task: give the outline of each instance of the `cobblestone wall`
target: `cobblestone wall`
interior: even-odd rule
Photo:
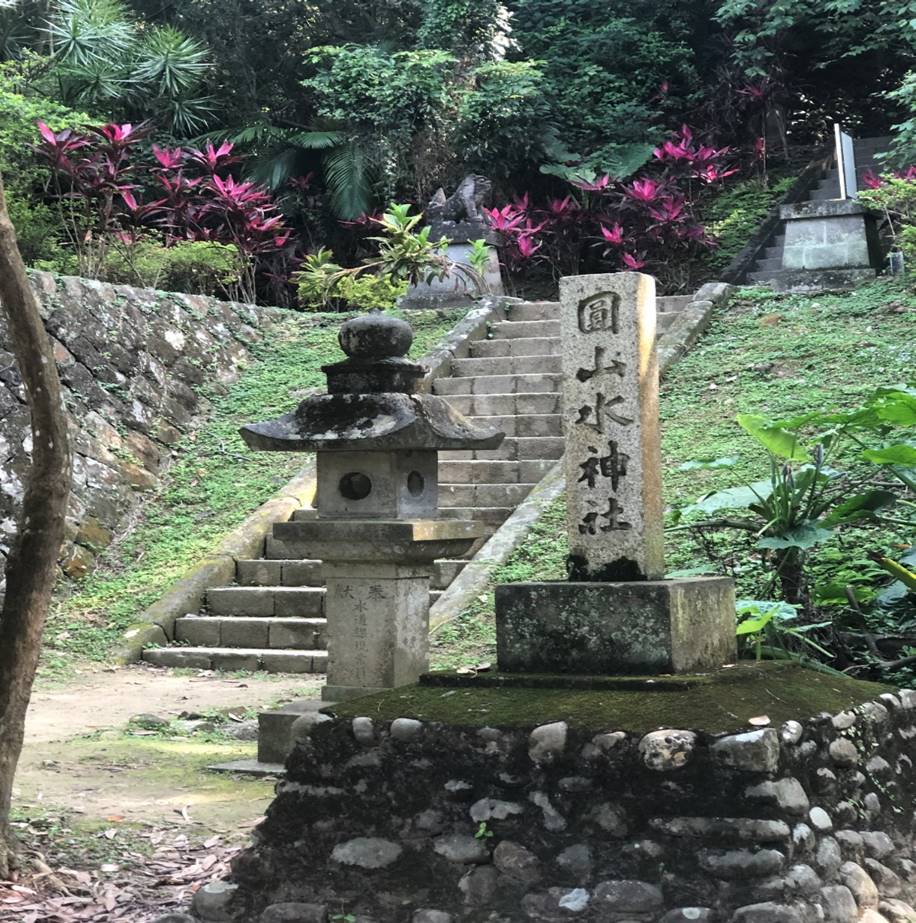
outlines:
[[[253,847],[234,861],[234,883],[216,882],[198,891],[193,908],[201,919],[258,921],[347,919],[368,923],[502,923],[573,920],[607,923],[710,923],[902,923],[915,919],[916,871],[912,853],[916,693],[902,690],[841,713],[715,737],[676,728],[637,735],[620,732],[584,733],[560,721],[529,730],[455,728],[412,720],[328,719],[304,728]]]
[[[145,492],[155,487],[170,461],[172,448],[195,415],[207,410],[202,389],[223,386],[233,378],[249,344],[256,340],[274,311],[197,296],[165,293],[37,272],[31,275],[57,358],[66,405],[71,415],[74,481],[61,567],[70,576],[82,575],[128,519]],[[29,465],[30,450],[29,413],[4,324],[0,317],[0,584]]]

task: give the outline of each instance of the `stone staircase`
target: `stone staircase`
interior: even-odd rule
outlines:
[[[785,235],[781,224],[779,229],[772,235],[761,255],[747,276],[747,281],[753,283],[765,283],[775,280],[783,269],[782,259],[785,240]],[[887,151],[892,140],[889,136],[854,140],[854,145],[857,179],[859,189],[865,188],[864,181],[865,175],[870,172],[878,174],[885,168],[875,160],[877,154]],[[835,164],[826,171],[816,186],[810,190],[806,201],[825,201],[838,198],[840,194],[838,170]]]
[[[499,449],[483,451],[444,451],[440,453],[440,508],[442,517],[475,519],[484,525],[485,535],[464,559],[437,561],[431,584],[431,603],[445,590],[484,541],[495,532],[563,454],[559,302],[510,303],[507,318],[492,325],[488,338],[470,343],[468,358],[454,360],[451,376],[434,380],[432,390],[468,417],[497,426],[508,434]],[[144,651],[144,660],[158,666],[296,673],[322,673],[326,669],[324,589],[319,560],[294,560],[280,541],[268,535],[262,559],[238,561],[235,585],[209,589],[203,611],[176,620],[176,646]],[[691,300],[690,296],[670,296],[657,299],[659,335],[664,332]],[[314,514],[305,508],[293,515],[297,520]]]

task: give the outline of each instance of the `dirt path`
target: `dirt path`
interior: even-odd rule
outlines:
[[[273,796],[275,780],[214,773],[207,768],[212,764],[256,755],[256,742],[231,738],[217,729],[193,733],[175,724],[152,730],[129,724],[131,718],[142,714],[172,720],[184,713],[199,714],[218,709],[257,710],[291,699],[316,696],[320,678],[308,676],[189,674],[136,666],[98,669],[79,676],[62,688],[43,688],[34,694],[27,718],[26,740],[14,788],[14,828],[26,848],[29,865],[18,882],[0,882],[0,920],[48,923],[87,921],[95,923],[143,923],[171,909],[187,909],[192,893],[202,882],[227,874],[227,859],[246,842]]]
[[[317,683],[308,677],[257,675],[235,678],[208,672],[197,675],[181,675],[171,671],[138,665],[120,668],[100,668],[95,672],[81,675],[63,688],[33,693],[26,723],[26,746],[78,736],[102,729],[123,727],[133,715],[144,713],[176,718],[182,711],[197,712],[226,707],[254,708],[266,706],[280,699],[286,700],[313,693]]]
[[[272,783],[212,773],[206,768],[211,764],[255,755],[257,743],[207,735],[181,736],[164,729],[156,733],[127,726],[132,717],[142,714],[167,719],[225,708],[258,709],[283,701],[316,695],[317,677],[249,675],[242,678],[209,673],[189,675],[140,666],[95,671],[79,677],[64,688],[39,691],[33,697],[26,721],[26,741],[16,780],[15,800],[25,813],[58,811],[75,813],[91,823],[117,818],[119,822],[153,824],[176,822],[222,833],[246,826],[263,811],[272,794]]]

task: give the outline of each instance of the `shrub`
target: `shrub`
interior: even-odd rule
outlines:
[[[913,167],[901,174],[886,174],[882,177],[866,176],[866,185],[870,187],[860,192],[858,198],[861,204],[882,215],[886,220],[886,229],[894,245],[903,252],[907,263],[916,266],[916,176]]]
[[[20,91],[14,69],[0,65],[0,169],[6,186],[9,208],[26,264],[64,271],[73,269],[63,248],[56,213],[44,200],[44,188],[49,178],[48,168],[36,162],[32,152],[35,139],[35,123],[43,119],[56,130],[76,127],[89,122],[89,117],[41,96],[25,95]]]
[[[174,291],[209,295],[226,296],[237,278],[239,253],[234,246],[210,241],[179,240],[168,247],[155,239],[141,238],[135,242],[117,246],[108,251],[102,272],[109,281]]]
[[[367,311],[372,309],[387,310],[394,307],[398,298],[407,292],[408,284],[403,281],[394,281],[387,277],[368,274],[357,276],[345,273],[329,285],[323,286],[307,278],[299,277],[298,292],[301,305],[309,311]]]

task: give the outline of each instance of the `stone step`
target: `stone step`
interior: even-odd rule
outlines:
[[[280,586],[283,572],[291,566],[294,570],[309,574],[309,583],[294,584],[298,586],[323,587],[324,581],[321,572],[321,562],[317,560],[271,559],[258,559],[254,560],[238,560],[239,585],[250,586]],[[464,565],[464,561],[443,560],[435,562],[430,585],[436,589],[445,589]],[[456,571],[455,564],[460,564]]]
[[[474,376],[486,376],[519,375],[533,373],[562,373],[562,361],[559,354],[552,355],[539,355],[471,358],[453,360],[452,370],[455,377]]]
[[[658,312],[675,312],[683,310],[693,299],[693,295],[670,295],[668,296],[659,296],[656,300],[656,308]]]
[[[496,323],[491,327],[492,339],[536,338],[543,337],[560,338],[560,320],[540,320],[538,321],[509,321]]]
[[[506,437],[498,448],[490,450],[478,450],[470,451],[464,450],[444,451],[440,452],[440,459],[447,461],[476,460],[523,460],[556,459],[562,456],[565,446],[564,437],[550,436],[541,437]]]
[[[536,484],[512,483],[508,484],[439,484],[440,507],[515,507],[524,499]]]
[[[143,656],[144,661],[159,666],[167,667],[230,671],[256,671],[261,670],[271,673],[325,673],[327,668],[327,651],[289,650],[282,651],[265,649],[202,647],[177,647],[145,650]]]
[[[472,417],[474,422],[494,427],[506,433],[507,436],[521,436],[525,437],[540,436],[559,436],[563,434],[563,416],[559,414],[503,414],[499,415],[477,415]]]
[[[782,261],[781,257],[758,260],[755,267],[755,271],[760,272],[774,270],[778,270],[782,268]]]
[[[481,358],[515,356],[544,356],[559,355],[560,345],[560,339],[545,337],[531,337],[514,339],[490,339],[475,341],[470,344],[470,353],[472,358]]]
[[[507,308],[507,319],[512,322],[545,320],[554,319],[558,316],[560,309],[560,302],[541,301],[509,304]]]
[[[314,560],[282,559],[278,560],[256,559],[243,559],[237,561],[237,581],[240,586],[276,586],[311,587],[324,585],[320,571],[321,561]]]
[[[482,523],[487,526],[500,526],[512,513],[514,508],[504,507],[444,507],[440,510],[443,519],[462,519],[471,520]]]
[[[448,403],[460,412],[475,418],[487,416],[516,415],[548,415],[562,412],[562,393],[555,391],[548,392],[533,392],[514,394],[450,395],[446,396]]]
[[[461,377],[439,378],[433,384],[433,393],[445,396],[457,394],[508,394],[559,391],[563,376],[559,373],[544,373],[546,374],[492,375],[484,375]]]
[[[552,460],[540,460],[512,461],[501,460],[497,461],[479,460],[448,461],[440,463],[440,478],[451,484],[464,483],[538,483],[557,463]]]
[[[175,621],[175,641],[193,645],[209,647],[286,649],[315,651],[326,648],[326,619],[312,618],[188,616]]]
[[[780,244],[781,245],[767,247],[763,252],[762,259],[778,259],[781,261],[784,250],[784,245]]]
[[[314,587],[254,586],[216,587],[207,591],[207,608],[210,615],[225,616],[299,617],[321,617],[323,613],[323,590]]]
[[[661,312],[657,313],[657,329],[659,333],[663,332],[670,328],[673,323],[680,315],[680,311],[670,311],[666,312]]]

